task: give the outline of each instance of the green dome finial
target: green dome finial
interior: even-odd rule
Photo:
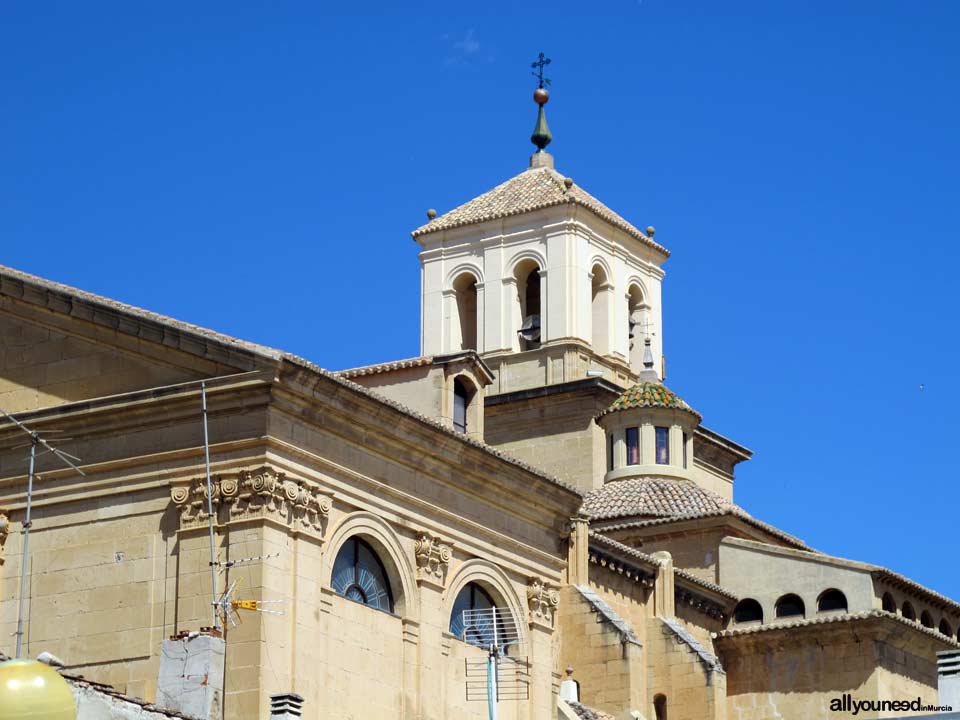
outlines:
[[[533,75],[538,78],[538,87],[534,93],[534,99],[539,107],[537,122],[530,141],[538,148],[538,152],[543,152],[552,139],[552,135],[547,124],[544,108],[549,99],[549,94],[543,85],[550,85],[550,79],[543,76],[543,70],[546,65],[550,64],[551,60],[545,57],[544,53],[540,51],[538,60],[531,64],[534,69]]]

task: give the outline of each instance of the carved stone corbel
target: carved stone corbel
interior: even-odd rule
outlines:
[[[217,522],[221,523],[257,519],[268,519],[282,524],[297,532],[304,531],[319,537],[323,534],[325,522],[332,507],[332,497],[321,492],[318,484],[292,478],[267,466],[259,468],[219,474],[211,478],[212,499]],[[171,500],[180,512],[180,529],[187,529],[204,525],[208,522],[208,510],[206,477],[174,483],[171,488]]]
[[[559,590],[540,578],[532,577],[528,580],[527,595],[529,610],[529,621],[531,625],[539,625],[550,629],[554,627],[555,614],[559,604],[560,597]]]
[[[452,558],[452,546],[427,532],[420,532],[417,537],[415,545],[415,554],[417,566],[417,582],[430,582],[442,588],[445,582],[446,573]]]

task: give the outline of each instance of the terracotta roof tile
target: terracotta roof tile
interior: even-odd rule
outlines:
[[[614,720],[614,716],[602,712],[583,705],[579,702],[567,701],[567,703],[580,720]]]
[[[552,168],[542,167],[528,169],[485,193],[436,218],[413,231],[412,236],[416,238],[434,232],[521,214],[548,207],[569,203],[580,205],[607,222],[621,229],[650,247],[669,257],[669,251],[577,185],[565,186],[565,177]]]
[[[674,480],[659,478],[634,478],[610,482],[586,495],[583,509],[594,521],[620,517],[659,517],[714,512],[734,507],[732,502],[687,480]]]
[[[337,371],[337,375],[346,378],[351,378],[388,372],[404,369],[426,366],[432,364],[434,360],[433,356],[421,356],[419,357],[398,360],[382,363]]]
[[[916,622],[908,620],[898,615],[882,610],[874,609],[857,613],[845,613],[764,624],[740,627],[736,626],[719,632],[713,636],[717,639],[732,638],[736,637],[834,624],[861,622],[876,619],[884,619],[899,623],[936,639],[951,647],[960,647],[960,642],[950,637],[944,635],[932,628],[925,627]]]
[[[661,383],[649,382],[641,382],[629,388],[620,394],[616,399],[599,417],[614,412],[636,408],[657,407],[679,409],[692,413],[699,420],[703,419],[699,413],[672,391]]]
[[[804,541],[769,524],[756,519],[739,506],[731,503],[731,507],[701,512],[696,512],[645,519],[626,519],[622,522],[608,523],[603,524],[599,529],[605,532],[637,528],[651,527],[689,520],[728,516],[735,517],[781,540],[794,547],[813,552],[817,552],[808,546]]]

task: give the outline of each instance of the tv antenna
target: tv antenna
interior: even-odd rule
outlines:
[[[80,458],[55,448],[41,436],[41,431],[32,430],[13,416],[0,409],[2,415],[30,437],[29,445],[30,449],[26,506],[23,524],[23,545],[21,557],[21,567],[16,636],[16,648],[15,655],[17,659],[21,658],[23,631],[23,616],[27,570],[29,553],[29,533],[32,523],[31,517],[33,484],[35,476],[35,466],[38,447],[42,448],[40,454],[51,453],[82,476],[86,475],[75,463],[81,462]],[[43,433],[55,433],[60,431],[44,429]],[[64,441],[70,438],[59,438]]]
[[[262,606],[286,602],[282,599],[272,600],[243,600],[234,598],[234,594],[242,578],[238,578],[231,583],[220,598],[213,603],[217,617],[223,621],[224,627],[228,621],[231,627],[235,627],[242,622],[239,610],[248,611],[277,615],[283,615],[284,611]]]
[[[487,649],[487,658],[465,658],[466,697],[467,701],[486,700],[490,720],[497,720],[497,702],[504,700],[526,700],[529,696],[529,665],[527,659],[518,655],[524,644],[523,632],[509,609],[492,607],[483,609],[464,610],[462,614],[463,630],[460,638],[465,642]]]

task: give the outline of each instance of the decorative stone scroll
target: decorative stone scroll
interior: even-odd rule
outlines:
[[[317,484],[304,480],[293,479],[267,466],[255,469],[219,474],[211,478],[214,510],[219,523],[262,518],[285,524],[295,531],[303,531],[322,536],[324,523],[332,507],[332,497],[321,492]],[[180,525],[183,530],[208,523],[206,478],[202,477],[171,486],[171,499],[180,512]]]
[[[554,623],[554,616],[559,605],[560,595],[558,589],[538,577],[531,577],[528,582],[527,593],[531,625],[537,624],[552,628]]]
[[[434,583],[442,587],[445,581],[446,573],[452,557],[452,549],[451,545],[442,541],[437,537],[425,532],[420,532],[417,537],[415,545],[415,554],[417,565],[417,581],[425,581]]]

